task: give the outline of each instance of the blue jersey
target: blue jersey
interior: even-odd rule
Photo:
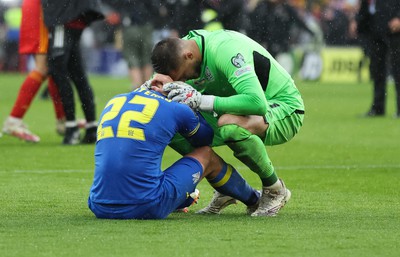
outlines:
[[[97,134],[97,141],[95,151],[95,169],[94,180],[90,193],[90,198],[93,202],[103,204],[140,204],[155,200],[160,194],[163,177],[161,166],[162,156],[165,149],[175,134],[179,133],[190,140],[193,146],[210,145],[213,137],[212,129],[206,124],[204,120],[187,106],[169,100],[157,92],[141,87],[130,93],[118,95],[110,100],[101,114]]]

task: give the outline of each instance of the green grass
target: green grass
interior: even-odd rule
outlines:
[[[213,192],[204,180],[199,186],[202,196],[198,205],[193,206],[188,214],[171,214],[166,220],[152,221],[129,221],[97,220],[88,209],[86,202],[93,175],[93,159],[94,146],[60,146],[62,138],[55,133],[55,119],[51,102],[38,99],[34,101],[25,119],[31,130],[37,133],[43,140],[38,144],[28,144],[5,135],[0,140],[0,256],[153,256],[157,257],[182,256],[198,257],[211,256],[325,256],[399,256],[400,220],[400,195],[399,191],[400,171],[400,119],[393,119],[394,100],[393,85],[389,87],[387,117],[370,119],[357,117],[368,109],[371,97],[371,86],[367,84],[328,84],[299,82],[298,87],[302,91],[306,105],[306,117],[304,126],[298,135],[288,144],[267,148],[279,174],[292,191],[292,199],[276,218],[254,218],[246,216],[243,204],[228,207],[224,213],[218,216],[199,216],[193,213],[207,204]],[[129,90],[129,80],[103,77],[91,77],[99,113],[108,99],[114,95]],[[0,74],[0,123],[9,114],[24,75],[10,75]],[[235,159],[229,149],[223,147],[215,149],[228,161],[233,164],[254,187],[261,187],[258,178]],[[180,156],[168,148],[163,163],[164,169]],[[79,104],[77,105],[78,115],[82,117]]]

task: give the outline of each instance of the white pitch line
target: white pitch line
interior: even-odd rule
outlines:
[[[72,170],[74,169],[69,170],[65,169],[66,170],[61,169],[63,170],[16,170],[13,172],[18,173],[34,173],[38,174],[55,173],[80,173],[93,172],[93,170]],[[1,172],[6,172],[4,171],[0,171]]]
[[[385,168],[390,169],[400,169],[400,164],[374,165],[376,164],[368,164],[364,165],[310,165],[288,166],[276,166],[275,168],[278,170],[295,170],[293,171],[300,170],[343,170],[366,169],[381,169]],[[94,172],[94,170],[90,170],[88,169],[84,170],[64,169],[59,170],[16,170],[12,172],[17,173],[34,173],[38,174],[55,173],[85,173]],[[248,170],[247,166],[239,165],[234,167],[239,170]],[[7,171],[2,170],[0,173],[6,173]]]
[[[400,164],[375,165],[371,164],[372,165],[365,164],[367,165],[310,165],[288,166],[275,166],[275,169],[280,170],[342,170],[361,169],[378,169],[387,168],[396,169],[400,169]],[[244,169],[248,169],[247,166],[241,165],[239,166],[235,166],[236,168],[240,170]]]

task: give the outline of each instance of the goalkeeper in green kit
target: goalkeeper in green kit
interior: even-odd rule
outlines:
[[[152,53],[152,63],[156,74],[149,82],[149,86],[168,93],[168,97],[174,101],[180,102],[188,105],[193,109],[201,112],[209,124],[214,128],[215,134],[213,146],[227,145],[233,150],[234,156],[245,164],[260,177],[262,184],[262,196],[250,216],[275,216],[290,198],[291,194],[282,180],[278,177],[266,150],[266,145],[275,145],[287,142],[297,134],[303,123],[304,115],[304,104],[299,91],[296,87],[291,77],[261,45],[244,35],[235,31],[221,30],[211,32],[203,30],[193,30],[183,38],[168,38],[156,43]],[[214,213],[218,214],[229,204],[235,203],[235,199],[218,192],[218,186],[223,185],[226,178],[216,178],[215,181],[208,181],[217,189],[212,200],[208,206],[200,210],[199,213]],[[189,144],[181,137],[175,137],[170,146],[181,154],[186,154],[192,150]]]

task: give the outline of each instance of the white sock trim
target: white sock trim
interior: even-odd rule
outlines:
[[[85,127],[86,129],[90,128],[97,127],[97,122],[95,121],[87,123],[86,123]]]
[[[75,121],[67,121],[66,120],[65,125],[67,128],[76,127],[77,126],[77,122]]]
[[[17,118],[12,116],[9,116],[7,119],[8,122],[15,123],[22,123],[22,119],[21,118]]]
[[[281,189],[283,186],[280,180],[279,179],[272,185],[267,187],[268,189],[277,190]]]

